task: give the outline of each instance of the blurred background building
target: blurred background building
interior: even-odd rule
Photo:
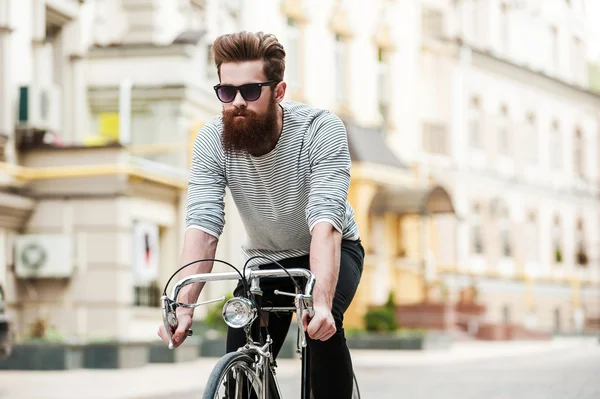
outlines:
[[[354,207],[367,254],[362,284],[347,317],[348,327],[361,327],[366,310],[384,303],[392,292],[401,325],[444,328],[486,338],[512,338],[534,331],[572,333],[600,327],[599,196],[600,69],[590,58],[600,39],[591,32],[589,1],[443,0],[435,1],[231,0],[0,0],[0,169],[0,282],[6,289],[9,309],[22,335],[36,319],[54,324],[63,336],[136,338],[154,338],[160,317],[157,305],[164,283],[178,265],[183,236],[189,152],[199,126],[221,111],[211,87],[218,81],[210,47],[217,35],[243,29],[275,33],[287,50],[288,99],[331,109],[346,122],[353,164],[350,200]],[[240,265],[244,229],[230,197],[226,199],[226,227],[216,256]],[[213,284],[201,296],[213,299],[229,286]]]

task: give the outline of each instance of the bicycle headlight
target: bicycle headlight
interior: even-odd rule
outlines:
[[[223,307],[222,315],[226,324],[233,328],[242,328],[253,322],[256,316],[256,308],[250,300],[242,297],[234,297],[226,302]]]

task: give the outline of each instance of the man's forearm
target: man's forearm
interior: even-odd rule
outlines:
[[[191,228],[186,231],[184,237],[184,243],[180,261],[180,267],[194,261],[201,259],[214,258],[216,251],[218,239],[214,236],[197,229]],[[179,301],[186,303],[195,303],[205,283],[198,283],[189,285],[183,288],[179,295]],[[213,261],[206,261],[193,264],[183,269],[179,274],[179,278],[184,278],[192,274],[205,273],[211,273],[213,266]],[[189,312],[194,312],[190,308]]]
[[[314,302],[314,306],[327,306],[331,311],[334,294],[338,279],[340,264],[341,235],[331,224],[324,222],[315,226],[313,230],[310,251],[310,264],[311,270],[315,276],[316,282],[313,294]]]

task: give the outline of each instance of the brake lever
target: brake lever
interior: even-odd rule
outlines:
[[[295,304],[297,311],[297,322],[302,334],[302,339],[301,343],[302,347],[307,347],[306,335],[302,321],[303,316],[305,309],[308,313],[309,321],[314,315],[314,310],[312,306],[312,297],[307,295],[284,292],[278,290],[274,290],[274,295],[280,295],[294,297],[295,299]]]
[[[177,324],[177,320],[173,303],[168,296],[164,295],[161,298],[163,324],[169,339],[168,347],[172,350],[174,347],[172,336],[173,335],[172,328],[176,328]]]
[[[177,328],[178,324],[176,313],[176,307],[195,308],[202,305],[225,300],[225,295],[223,297],[194,304],[186,304],[179,302],[175,302],[171,300],[165,294],[161,298],[163,314],[163,323],[169,339],[168,347],[172,350],[174,346],[172,338],[173,336],[173,330]],[[189,329],[186,333],[188,337],[193,335],[193,330]]]

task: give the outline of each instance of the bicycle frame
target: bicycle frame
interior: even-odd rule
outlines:
[[[269,385],[269,372],[271,368],[272,353],[271,348],[272,340],[268,334],[264,343],[260,341],[260,332],[261,312],[296,312],[299,332],[302,336],[302,340],[298,339],[297,350],[301,355],[302,361],[301,394],[302,399],[308,399],[310,394],[309,367],[306,336],[302,326],[302,314],[308,310],[309,316],[313,316],[312,299],[312,294],[315,283],[315,277],[309,270],[300,268],[259,270],[254,268],[245,270],[245,278],[249,283],[248,292],[243,293],[245,298],[251,296],[257,311],[257,317],[247,325],[243,327],[246,333],[247,344],[237,350],[257,355],[259,359],[257,369],[262,382],[262,399],[268,399]],[[176,308],[180,306],[194,308],[209,303],[224,299],[211,300],[193,304],[181,304],[176,301],[181,289],[190,284],[213,281],[234,280],[240,280],[240,274],[236,272],[216,272],[190,275],[175,283],[170,296],[161,296],[163,322],[169,338],[169,348],[173,350],[172,333],[172,328],[177,325]],[[289,278],[294,277],[302,277],[307,280],[302,293],[289,293],[275,290],[275,295],[283,295],[295,297],[295,307],[277,307],[261,308],[262,292],[260,288],[260,280],[264,278]]]

